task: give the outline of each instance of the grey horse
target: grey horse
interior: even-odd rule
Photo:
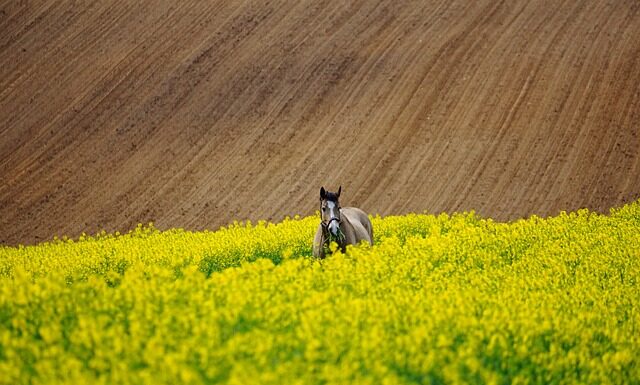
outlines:
[[[365,212],[358,208],[349,207],[341,208],[339,202],[341,190],[341,186],[336,193],[328,192],[322,186],[320,192],[320,208],[321,222],[318,227],[314,240],[313,249],[313,255],[318,258],[324,258],[329,252],[329,245],[335,241],[340,249],[345,253],[347,245],[356,245],[364,241],[373,246],[373,230],[371,222],[368,216]]]

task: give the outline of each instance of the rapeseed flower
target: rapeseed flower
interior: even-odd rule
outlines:
[[[407,383],[628,384],[640,382],[640,326],[638,281],[640,277],[640,201],[602,215],[583,210],[545,219],[536,217],[500,224],[471,213],[447,215],[414,214],[373,218],[375,246],[348,247],[319,262],[311,257],[311,244],[319,219],[315,217],[288,219],[280,223],[237,223],[217,231],[190,232],[178,228],[162,232],[147,224],[124,234],[82,235],[78,240],[58,239],[38,245],[0,248],[0,384],[41,383],[154,383],[249,383],[280,384],[337,383],[390,384]]]

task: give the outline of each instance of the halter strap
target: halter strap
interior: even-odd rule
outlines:
[[[321,222],[321,226],[322,224],[323,228],[327,229],[331,223],[331,222],[336,221],[337,221],[339,225],[341,223],[341,219],[340,219],[337,217],[332,217],[328,222],[322,221]]]

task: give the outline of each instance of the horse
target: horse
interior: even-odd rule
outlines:
[[[341,192],[341,185],[336,193],[328,192],[322,186],[320,190],[320,214],[321,220],[314,238],[313,251],[314,257],[322,259],[330,252],[329,247],[332,242],[336,242],[341,251],[344,253],[347,245],[356,245],[362,242],[367,242],[373,246],[373,230],[371,222],[367,214],[359,208],[350,207],[340,208],[339,199]]]

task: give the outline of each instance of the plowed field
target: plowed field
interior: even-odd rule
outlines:
[[[0,244],[34,243],[54,236],[129,229],[139,222],[154,221],[157,228],[214,229],[235,220],[279,220],[286,215],[314,213],[321,184],[332,190],[343,185],[343,202],[378,214],[475,210],[478,214],[506,221],[534,214],[545,216],[582,207],[604,211],[640,197],[640,2],[634,1],[313,1],[265,2],[104,0],[91,2],[0,0]]]

